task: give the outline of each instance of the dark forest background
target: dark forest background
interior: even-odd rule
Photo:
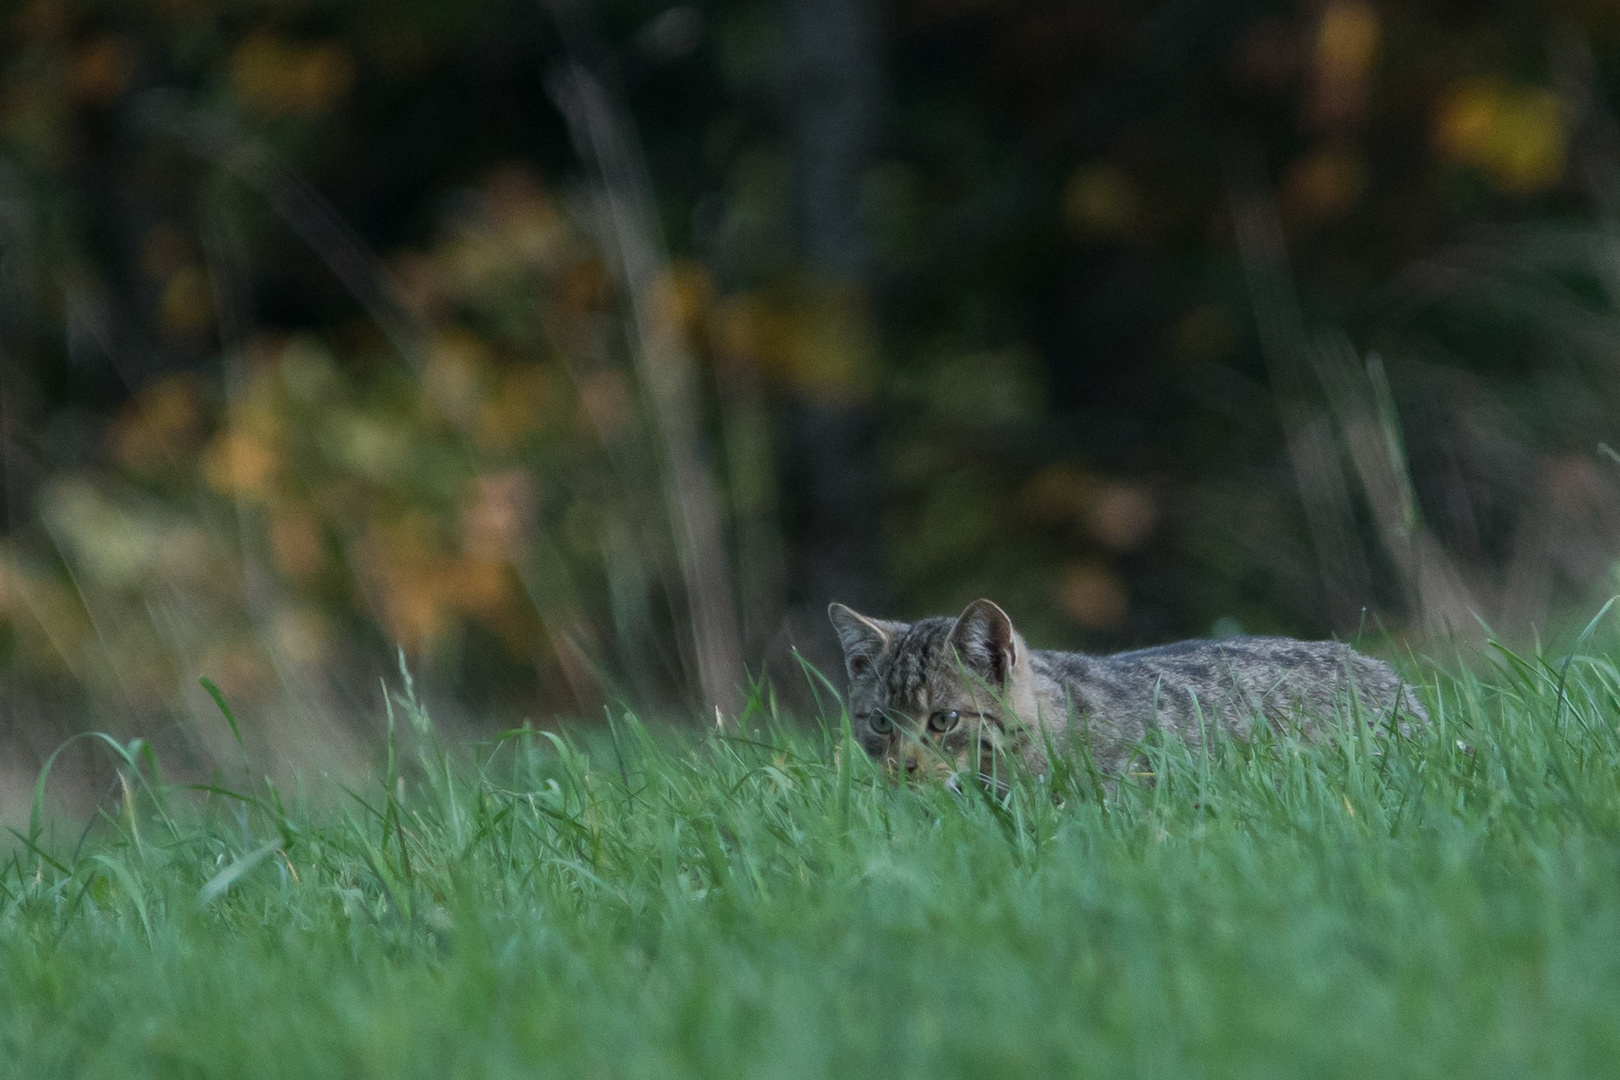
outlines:
[[[1206,633],[1281,632],[1440,652],[1493,631],[1515,641],[1554,631],[1616,586],[1620,484],[1620,131],[1614,119],[1620,8],[1604,3],[1132,3],[1115,0],[727,0],[701,4],[543,0],[12,0],[0,13],[0,755],[19,781],[71,729],[145,731],[207,761],[230,747],[197,678],[218,683],[258,749],[295,761],[365,746],[397,647],[422,686],[488,723],[598,716],[614,700],[686,717],[734,711],[762,672],[789,698],[807,693],[793,650],[836,670],[827,601],[897,617],[945,612],[990,595],[1039,646],[1111,649]]]

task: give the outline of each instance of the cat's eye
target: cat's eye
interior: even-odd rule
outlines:
[[[868,719],[868,725],[872,731],[878,734],[889,734],[893,729],[893,722],[885,713],[872,713]]]
[[[959,712],[954,710],[936,712],[931,715],[928,722],[929,729],[937,733],[945,733],[953,729],[959,721]]]

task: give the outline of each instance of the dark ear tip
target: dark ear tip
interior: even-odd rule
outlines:
[[[1010,619],[999,605],[990,599],[981,597],[972,602],[964,609],[963,617],[973,614],[980,614],[1005,621],[1010,623]]]

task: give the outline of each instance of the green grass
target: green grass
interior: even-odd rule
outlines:
[[[1620,670],[1595,655],[1548,665],[1503,654],[1489,676],[1438,677],[1428,690],[1435,726],[1376,751],[1351,728],[1334,746],[1220,745],[1208,756],[1171,745],[1154,751],[1159,783],[1099,791],[1080,763],[1015,784],[1008,800],[889,785],[859,754],[833,755],[837,735],[776,722],[756,704],[737,736],[676,736],[624,718],[588,747],[526,732],[464,752],[443,753],[421,711],[400,700],[399,737],[374,779],[316,810],[261,783],[215,794],[161,786],[148,755],[109,742],[129,792],[87,832],[35,821],[0,872],[0,1075],[24,1077],[1006,1077],[1595,1076],[1620,1072]]]

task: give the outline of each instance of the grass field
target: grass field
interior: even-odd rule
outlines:
[[[836,754],[838,714],[820,728],[774,720],[758,703],[733,734],[678,735],[621,717],[612,731],[573,744],[530,732],[447,753],[406,695],[396,700],[397,736],[374,778],[324,802],[223,775],[216,792],[164,787],[140,748],[104,743],[126,776],[126,795],[87,830],[39,821],[13,840],[0,875],[0,1074],[19,1077],[1302,1077],[1587,1077],[1620,1073],[1620,669],[1590,648],[1567,665],[1498,653],[1494,672],[1427,680],[1434,728],[1376,749],[1352,727],[1331,747],[1280,742],[1153,750],[1158,782],[1100,790],[1079,762],[1015,783],[1008,799],[887,784],[859,754]]]

